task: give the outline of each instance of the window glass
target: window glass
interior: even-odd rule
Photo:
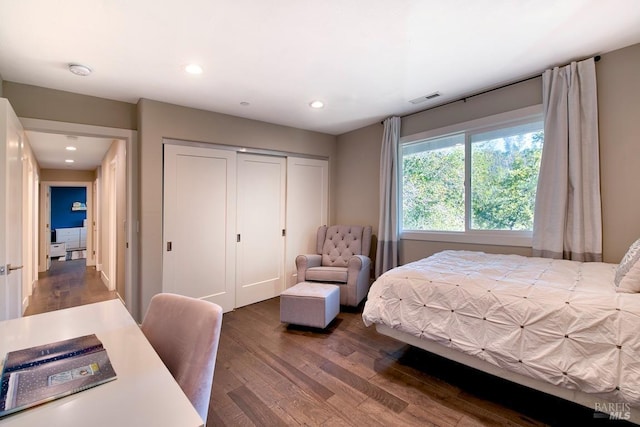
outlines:
[[[465,152],[464,146],[465,138],[464,133],[452,136],[433,139],[403,146],[402,205],[404,229],[430,231],[465,231],[465,194],[464,190]]]
[[[543,122],[536,122],[525,125],[501,129],[497,131],[481,133],[471,135],[471,229],[486,230],[532,230],[537,182],[543,143]]]
[[[532,231],[537,182],[543,143],[543,123],[540,114],[516,117],[506,122],[491,123],[490,117],[478,126],[456,132],[401,144],[401,211],[402,231],[471,233],[478,232],[528,232]]]

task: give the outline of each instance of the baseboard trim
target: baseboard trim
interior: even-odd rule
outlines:
[[[109,279],[103,270],[102,272],[101,270],[101,279],[102,281],[109,290],[111,290],[110,284],[110,280]]]

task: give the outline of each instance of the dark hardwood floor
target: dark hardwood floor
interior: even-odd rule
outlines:
[[[213,385],[207,426],[273,426],[296,425],[321,426],[606,426],[632,426],[626,422],[595,418],[592,410],[487,375],[378,334],[373,327],[366,328],[362,322],[361,309],[344,309],[326,330],[289,326],[279,322],[279,297],[237,309],[224,315]],[[95,268],[85,268],[84,259],[54,263],[48,273],[41,274],[27,310],[28,315],[116,298],[116,293],[107,290]]]
[[[374,327],[366,328],[363,324],[360,310],[342,311],[326,331],[297,327],[289,327],[279,322],[279,299],[275,298],[235,310],[224,315],[207,426],[278,426],[282,425],[339,426],[580,426],[631,425],[625,422],[594,418],[594,411],[490,376],[412,347],[378,334]]]
[[[29,303],[25,312],[25,316],[102,301],[119,297],[115,291],[109,291],[100,278],[100,272],[96,271],[95,267],[86,267],[85,258],[67,261],[53,261],[50,269],[46,272],[40,273],[33,294],[29,298]]]

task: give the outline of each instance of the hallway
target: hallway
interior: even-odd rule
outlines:
[[[118,298],[117,292],[107,290],[100,277],[100,272],[96,271],[95,267],[86,267],[85,259],[67,261],[53,261],[49,270],[40,274],[33,293],[29,298],[29,304],[24,314],[26,316],[87,304]]]

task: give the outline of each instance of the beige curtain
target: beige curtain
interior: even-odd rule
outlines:
[[[536,199],[533,239],[533,255],[552,258],[561,258],[582,261],[602,261],[602,239],[597,100],[595,61],[590,59],[545,71],[543,77],[544,141]]]
[[[398,150],[401,121],[400,117],[389,117],[384,122],[384,129],[381,153],[380,170],[380,203],[377,250],[376,254],[375,273],[376,278],[390,269],[398,266],[398,199],[397,195],[398,183]]]

